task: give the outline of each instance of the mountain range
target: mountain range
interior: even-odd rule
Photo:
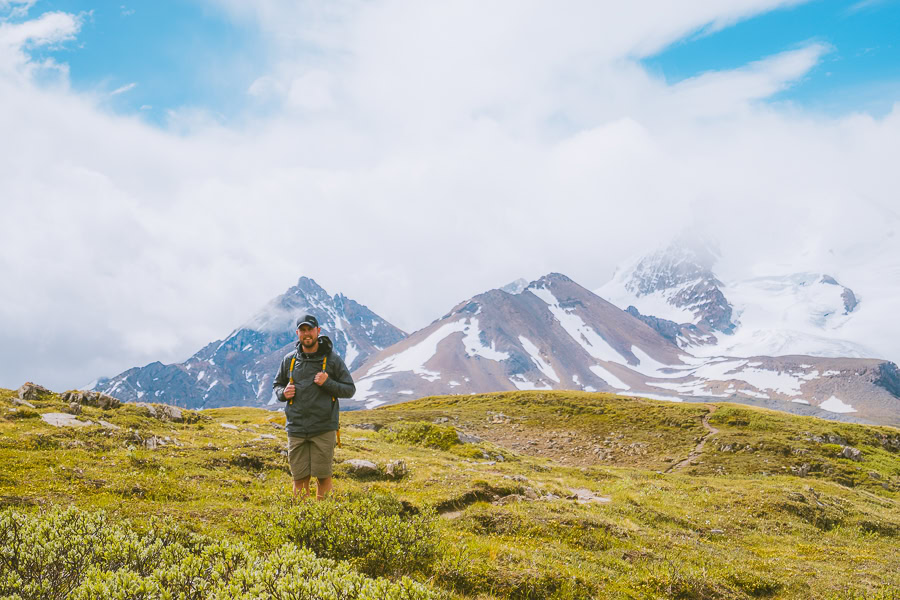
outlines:
[[[488,391],[569,389],[612,392],[668,400],[727,400],[842,420],[900,425],[900,377],[896,364],[878,357],[865,341],[841,338],[842,326],[852,320],[866,301],[826,273],[800,273],[722,283],[713,270],[717,257],[714,247],[679,243],[633,261],[604,286],[593,292],[556,272],[530,282],[521,279],[461,302],[439,319],[409,336],[359,303],[339,294],[331,297],[311,279],[305,277],[222,340],[207,345],[182,364],[153,363],[98,382],[90,387],[128,401],[156,401],[194,408],[234,405],[272,405],[271,381],[279,362],[295,343],[294,319],[307,312],[315,314],[354,374],[358,392],[343,408],[369,408],[430,395],[482,393]]]

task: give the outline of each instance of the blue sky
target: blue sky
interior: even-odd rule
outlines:
[[[83,15],[84,23],[76,41],[38,53],[68,64],[73,88],[103,94],[124,90],[108,98],[108,106],[117,112],[140,113],[151,122],[164,123],[169,109],[201,108],[225,123],[253,106],[246,92],[250,84],[274,62],[270,45],[253,20],[239,22],[210,2],[163,0],[120,3],[79,0],[39,0],[30,14],[56,10]],[[774,103],[788,103],[834,116],[860,110],[882,117],[900,96],[900,0],[817,0],[791,8],[772,11],[714,32],[703,31],[677,42],[659,54],[642,60],[648,70],[671,84],[707,71],[730,69],[815,41],[827,44],[830,49],[820,64],[790,88],[767,100]]]
[[[119,112],[140,112],[151,121],[163,123],[168,110],[184,108],[201,108],[225,118],[244,108],[247,101],[247,88],[266,64],[266,45],[252,26],[236,22],[210,4],[181,0],[145,0],[122,3],[75,0],[40,0],[30,11],[31,16],[48,11],[60,11],[82,15],[83,25],[75,40],[58,47],[35,52],[36,56],[52,56],[57,62],[69,64],[71,85],[77,90],[105,94],[123,90],[109,97],[108,106]]]
[[[832,49],[807,76],[769,100],[773,102],[788,102],[833,115],[854,111],[865,111],[877,116],[885,114],[900,97],[900,0],[847,1],[843,0],[819,0],[794,7],[770,12],[713,33],[701,33],[676,43],[657,56],[644,61],[648,68],[673,83],[705,71],[736,68],[749,62],[796,47],[803,42],[815,41],[827,44]]]

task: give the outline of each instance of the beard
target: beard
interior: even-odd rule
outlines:
[[[317,338],[313,337],[311,338],[305,338],[301,340],[301,345],[305,348],[310,348],[314,347],[317,343]]]

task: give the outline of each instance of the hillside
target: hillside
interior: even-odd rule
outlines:
[[[82,590],[144,585],[145,592],[120,597],[157,598],[152,590],[184,585],[185,569],[192,585],[216,589],[220,598],[237,598],[239,587],[269,598],[683,598],[897,598],[900,575],[900,429],[819,420],[728,403],[679,404],[585,392],[522,391],[484,395],[437,397],[343,415],[343,446],[336,451],[336,498],[329,502],[289,504],[282,415],[255,408],[231,408],[176,412],[130,404],[107,409],[65,402],[55,393],[17,403],[15,391],[0,390],[0,586],[9,586],[27,567],[52,570],[59,586],[80,584],[77,597],[108,598]],[[61,552],[92,531],[111,532],[96,544],[112,544],[112,539],[152,540],[146,548],[176,548],[159,553],[161,563],[184,556],[173,571],[129,557],[127,577],[99,553],[92,558],[95,569],[66,571],[65,562],[12,562],[24,530],[64,537],[20,552]],[[264,579],[288,564],[297,565],[325,592],[277,592],[293,585],[286,574],[277,587]],[[53,427],[41,416],[79,410],[79,427]],[[356,472],[350,459],[370,460],[378,466],[374,473]],[[0,587],[0,597],[10,597],[14,590]],[[53,512],[72,504],[78,511]]]

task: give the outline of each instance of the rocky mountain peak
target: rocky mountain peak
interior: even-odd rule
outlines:
[[[130,401],[150,399],[175,403],[192,408],[237,405],[260,405],[270,402],[272,378],[283,356],[292,349],[296,341],[295,324],[298,317],[308,313],[316,315],[325,334],[330,336],[337,351],[351,369],[362,364],[370,355],[404,338],[406,334],[364,306],[341,294],[331,296],[311,278],[301,277],[297,284],[270,301],[243,324],[225,338],[208,344],[182,364],[166,365],[156,362],[141,368],[134,368],[112,378],[99,380],[92,389],[107,392],[114,391],[119,398]]]

